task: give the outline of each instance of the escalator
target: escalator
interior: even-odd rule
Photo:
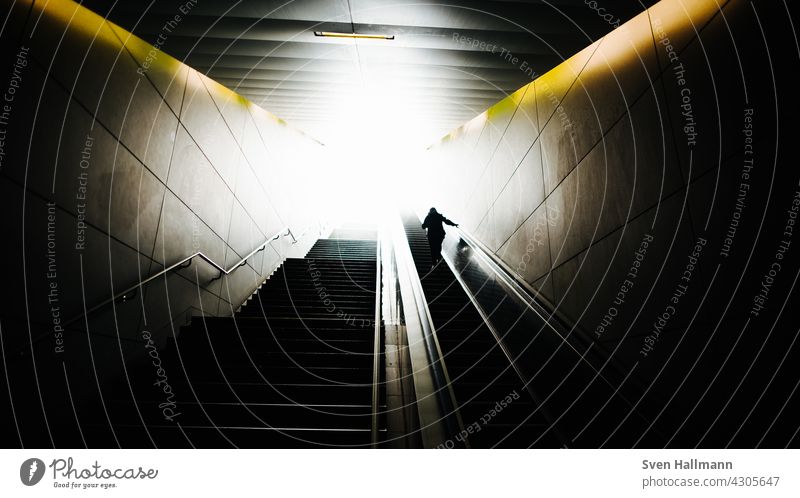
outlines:
[[[510,447],[514,448],[541,447],[552,448],[561,446],[555,431],[513,367],[490,330],[448,266],[443,261],[431,269],[431,258],[425,232],[416,216],[408,214],[403,216],[403,223],[413,259],[421,281],[458,408],[462,427],[461,435],[453,435],[452,445],[467,444],[473,448]]]
[[[403,216],[390,232],[339,230],[316,242],[304,258],[288,258],[233,317],[196,317],[161,349],[148,351],[153,361],[137,362],[105,405],[92,408],[86,444],[91,447],[291,448],[296,447],[411,447],[531,448],[631,446],[651,423],[629,399],[637,399],[627,376],[620,378],[591,345],[582,347],[558,319],[519,304],[496,275],[484,272],[479,261],[486,251],[464,240],[470,235],[448,236],[445,246],[446,260],[433,267],[424,230],[415,214]],[[384,322],[387,318],[393,351],[387,368]],[[387,416],[387,389],[391,391],[391,416]],[[661,436],[657,435],[643,443],[658,445]]]
[[[112,402],[109,413],[117,442],[123,447],[195,447],[199,448],[250,447],[370,447],[385,436],[385,406],[382,391],[375,400],[373,386],[383,384],[383,333],[375,334],[376,240],[339,239],[319,239],[304,258],[288,258],[253,296],[232,318],[195,318],[159,355],[179,415],[166,420],[161,407],[166,401],[164,386],[144,386],[135,392],[136,407],[132,400]],[[140,372],[135,376],[153,379],[152,365]],[[100,446],[115,446],[107,441]],[[380,355],[376,365],[375,350]]]
[[[662,447],[667,440],[661,427],[652,420],[653,406],[635,401],[643,399],[644,388],[631,373],[617,365],[613,355],[560,315],[556,306],[543,300],[535,291],[518,282],[513,272],[494,259],[492,253],[465,231],[457,229],[449,233],[442,250],[445,259],[433,269],[425,235],[417,216],[410,214],[403,217],[405,232],[420,277],[442,353],[444,366],[448,371],[464,429],[473,426],[473,433],[466,431],[471,447],[610,447]],[[520,396],[508,398],[508,391]]]

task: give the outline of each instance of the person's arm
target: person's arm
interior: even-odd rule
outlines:
[[[444,217],[442,217],[443,221],[448,225],[458,227],[458,224],[455,223]]]
[[[422,224],[422,228],[425,229],[429,228],[428,227],[428,217],[426,217]]]

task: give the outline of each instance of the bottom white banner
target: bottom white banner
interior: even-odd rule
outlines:
[[[799,472],[800,454],[798,450],[583,450],[455,451],[253,450],[1,450],[0,497],[43,496],[168,496],[172,493],[194,493],[200,496],[226,495],[360,497],[453,496],[575,496],[579,493],[614,497],[643,496],[762,497],[800,497]]]

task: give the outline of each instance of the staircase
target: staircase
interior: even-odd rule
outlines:
[[[131,400],[111,402],[111,416],[117,439],[122,447],[272,448],[313,447],[367,447],[371,446],[376,266],[376,241],[329,238],[317,241],[305,258],[288,259],[233,318],[195,318],[160,354],[176,404],[174,422],[166,421],[159,406],[165,402],[165,392],[151,386],[136,393],[138,411]],[[378,435],[386,435],[383,417],[379,418]],[[137,374],[143,378],[155,378],[151,364],[150,371]],[[378,382],[382,382],[383,361],[381,357]],[[381,399],[379,409],[384,412],[385,403]]]
[[[405,231],[414,261],[419,274],[457,403],[463,428],[473,427],[465,439],[472,448],[504,447],[509,448],[545,447],[550,448],[561,446],[553,431],[506,357],[489,329],[445,262],[441,262],[431,270],[431,258],[425,232],[417,216],[409,214],[402,217]]]
[[[275,448],[392,446],[387,440],[385,340],[382,322],[375,333],[377,246],[375,230],[335,230],[328,239],[319,239],[304,258],[288,258],[233,317],[196,317],[161,349],[145,347],[145,361],[133,361],[117,385],[54,422],[68,428],[74,419],[85,430],[59,430],[59,445],[68,447],[135,448]],[[481,274],[468,255],[458,265],[493,325],[532,383],[526,386],[448,265],[442,261],[433,269],[424,229],[415,215],[403,216],[405,233],[424,292],[457,407],[459,427],[450,434],[450,444],[475,448],[506,447],[516,448],[573,446],[598,447],[662,446],[664,438],[656,426],[639,444],[638,439],[653,423],[628,400],[640,398],[625,378],[565,340],[572,332],[550,332],[541,312],[528,320],[519,319],[528,309],[519,310],[490,274]],[[392,433],[410,435],[413,430],[392,411]],[[398,363],[393,361],[391,378],[397,381]]]

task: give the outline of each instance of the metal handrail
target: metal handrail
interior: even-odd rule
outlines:
[[[400,277],[400,287],[406,326],[409,338],[409,347],[416,393],[422,440],[425,447],[435,447],[449,441],[463,430],[463,423],[453,389],[421,282],[411,252],[401,219],[398,215],[393,221],[392,238],[392,245]],[[414,317],[418,320],[419,330],[415,332]],[[415,334],[419,340],[414,339]]]
[[[379,390],[380,386],[381,330],[381,279],[382,275],[381,262],[382,247],[379,233],[376,249],[376,276],[375,299],[374,330],[373,363],[372,404],[371,433],[371,442],[373,448],[377,448],[379,441],[378,421],[379,417]]]
[[[198,251],[193,254],[145,279],[108,299],[77,315],[64,322],[64,328],[108,305],[119,300],[126,301],[133,297],[135,291],[154,280],[166,274],[179,269],[188,268],[194,258],[199,257],[215,268],[220,272],[218,276],[210,281],[214,281],[225,275],[229,275],[234,271],[245,264],[248,259],[257,253],[264,250],[269,244],[283,236],[291,236],[293,244],[297,243],[297,240],[289,227],[284,227],[275,234],[267,239],[260,245],[236,263],[229,269],[225,269],[201,251]]]
[[[442,253],[443,259],[450,268],[454,276],[476,310],[481,317],[483,323],[493,336],[502,353],[509,362],[515,373],[537,406],[543,407],[543,403],[533,387],[532,379],[528,377],[518,363],[518,359],[509,348],[502,335],[475,296],[458,270],[450,255]],[[542,407],[542,414],[552,428],[555,436],[562,443],[562,447],[567,447],[567,439],[563,433],[555,422],[556,418],[552,415],[548,409]],[[496,269],[492,268],[496,273]]]
[[[624,371],[613,356],[598,343],[590,338],[578,325],[567,318],[558,310],[557,306],[543,296],[525,281],[494,253],[467,231],[460,227],[453,227],[459,234],[462,240],[474,249],[478,255],[489,267],[494,274],[504,283],[506,288],[513,293],[516,298],[541,319],[551,331],[558,335],[560,339],[580,357],[584,356],[568,338],[574,337],[583,342],[582,346],[587,347],[591,345],[594,353],[602,355],[602,360],[618,374],[625,375]],[[584,360],[604,381],[609,382],[598,370],[596,366]],[[636,384],[635,379],[629,379],[629,383]]]
[[[568,320],[557,309],[557,307],[523,279],[481,242],[469,232],[460,227],[454,227],[449,230],[454,230],[458,232],[461,238],[479,250],[479,254],[484,257],[484,260],[490,264],[496,274],[502,278],[507,283],[511,281],[525,290],[528,296],[525,296],[515,291],[518,297],[522,299],[530,309],[540,315],[544,311],[552,315],[563,323],[568,323]],[[534,303],[538,304],[540,302],[545,304],[540,308],[535,307]]]
[[[487,263],[497,277],[501,279],[520,302],[542,319],[549,329],[561,338],[567,346],[571,348],[580,356],[581,354],[569,340],[569,336],[577,337],[584,342],[583,346],[587,346],[592,342],[578,326],[570,321],[558,310],[557,306],[543,296],[524,280],[481,242],[467,231],[460,227],[452,228],[458,232],[461,238],[477,251],[478,255]],[[594,344],[596,350],[598,345]],[[571,330],[575,334],[570,334]]]

